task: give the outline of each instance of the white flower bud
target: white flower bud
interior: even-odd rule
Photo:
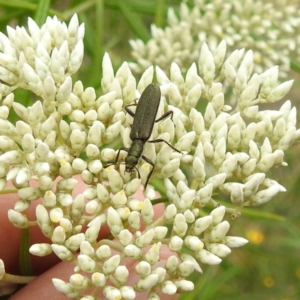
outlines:
[[[35,200],[41,197],[42,195],[41,190],[39,188],[31,187],[26,187],[18,190],[18,195],[19,195],[21,199],[25,200],[29,200],[30,201]]]
[[[109,143],[113,141],[118,135],[120,132],[121,127],[121,123],[119,120],[118,122],[113,124],[108,127],[107,128],[104,134],[103,139],[105,143]]]
[[[67,283],[59,279],[55,278],[53,278],[52,281],[53,284],[56,289],[60,292],[67,296],[76,297],[80,297],[81,293],[75,290],[70,283]]]
[[[143,220],[145,224],[149,224],[153,222],[154,214],[154,210],[152,204],[150,200],[146,198],[143,203],[143,206],[141,211],[141,215]]]
[[[34,167],[34,171],[37,176],[41,176],[46,175],[49,173],[50,169],[50,167],[48,163],[46,162],[37,162]]]
[[[181,253],[180,256],[181,260],[184,261],[188,261],[192,262],[194,266],[194,270],[198,271],[196,272],[202,273],[202,270],[199,264],[196,259],[192,256],[188,254],[184,253]]]
[[[178,150],[190,152],[191,150],[192,143],[194,142],[196,135],[197,134],[193,131],[191,131],[187,133],[183,135],[182,135],[178,141],[175,146]]]
[[[167,280],[168,281],[164,281],[162,285],[161,289],[163,293],[169,295],[173,295],[177,292],[177,288],[175,284],[171,281]]]
[[[108,192],[105,186],[99,183],[98,185],[97,183],[97,196],[99,200],[102,204],[107,203],[110,199],[109,193]]]
[[[253,158],[249,160],[242,166],[241,171],[244,176],[248,176],[253,173],[256,167],[257,161],[257,159]]]
[[[291,88],[293,84],[294,80],[290,80],[285,82],[284,82],[279,85],[273,89],[270,93],[267,98],[267,102],[275,102],[282,99],[289,91]]]
[[[85,235],[87,241],[91,243],[93,243],[97,240],[101,227],[101,225],[103,221],[103,216],[105,215],[99,215],[99,216],[93,219],[88,225],[89,228],[86,230]]]
[[[53,231],[51,239],[53,243],[57,244],[61,244],[64,243],[64,242],[66,238],[65,229],[60,226],[56,226],[58,227],[55,227],[54,231]]]
[[[132,244],[127,245],[124,249],[124,252],[128,257],[136,260],[137,259],[141,257],[142,256],[142,252],[141,249],[136,246]]]
[[[84,202],[85,200],[83,195],[81,194],[80,194],[76,196],[72,203],[71,209],[70,212],[71,217],[75,220],[79,220],[81,218],[85,203]]]
[[[81,131],[82,130],[76,129],[74,130],[72,130],[70,137],[71,146],[73,150],[77,151],[81,151],[84,149],[86,140],[86,133]]]
[[[130,244],[130,242],[131,244],[133,240],[133,236],[132,233],[127,229],[123,229],[125,230],[122,230],[119,234],[118,238],[120,242],[123,246],[126,246]]]
[[[177,288],[177,292],[179,293],[183,293],[188,292],[194,290],[194,283],[188,280],[185,280],[181,279],[183,280],[178,280],[174,281],[174,284]]]
[[[21,162],[23,158],[23,156],[20,151],[21,150],[13,150],[9,151],[4,153],[5,154],[0,155],[0,163],[4,163],[9,165],[13,164],[17,164]]]
[[[199,203],[201,206],[205,206],[211,199],[214,186],[213,183],[208,183],[210,184],[207,184],[197,192],[195,200],[195,203]]]
[[[63,261],[70,261],[74,259],[74,257],[72,253],[64,246],[55,244],[51,244],[51,247],[54,253]]]
[[[96,261],[89,257],[89,256],[83,254],[79,254],[81,255],[78,255],[77,260],[79,266],[82,271],[86,272],[91,273],[95,272],[98,266]]]
[[[59,174],[64,178],[69,178],[73,176],[73,170],[71,164],[65,161],[62,161],[61,163],[61,167],[59,169]]]
[[[152,241],[154,236],[154,230],[152,229],[150,229],[146,231],[146,232],[139,236],[137,238],[135,241],[136,246],[143,248],[151,244]]]
[[[185,218],[183,214],[177,214],[174,220],[174,226],[173,230],[175,234],[176,234],[180,237],[183,237],[185,235],[188,228],[188,226],[186,222]]]
[[[87,163],[83,160],[79,158],[75,158],[72,163],[72,167],[76,173],[77,172],[80,173],[87,168]]]
[[[61,205],[65,207],[69,206],[73,203],[73,199],[71,195],[66,193],[61,193],[57,194],[57,200]]]
[[[273,153],[269,153],[271,154],[267,154],[262,157],[257,164],[257,170],[263,173],[267,173],[272,167],[274,163],[275,159]]]
[[[110,300],[121,299],[122,297],[119,289],[109,286],[105,286],[103,290],[103,293],[106,299]]]
[[[95,273],[93,273],[91,277],[92,284],[97,287],[104,287],[106,283],[106,276],[104,274],[97,272]]]
[[[89,158],[93,159],[97,157],[98,157],[100,152],[98,147],[97,146],[92,144],[88,144],[86,148],[86,154],[88,157]]]
[[[60,221],[60,226],[65,230],[66,234],[67,235],[71,234],[73,229],[73,226],[71,222],[68,218],[61,218]]]
[[[165,269],[166,269],[168,274],[171,274],[175,272],[179,264],[179,262],[177,257],[178,256],[172,255],[168,257],[166,262],[165,265]]]
[[[221,260],[219,257],[211,253],[204,249],[202,249],[196,252],[196,258],[201,261],[201,262],[206,264],[213,265],[220,264]]]
[[[92,200],[90,201],[86,204],[85,209],[88,214],[92,214],[91,215],[96,213],[96,211],[99,211],[101,207],[98,202],[97,200]]]
[[[88,200],[92,200],[92,199],[96,198],[97,194],[96,192],[96,188],[92,186],[90,187],[89,187],[83,192],[83,196]]]
[[[120,232],[120,231],[124,229],[123,226],[122,221],[119,215],[115,209],[111,207],[109,207],[107,213],[107,223],[110,229],[113,236],[117,236]]]
[[[217,174],[209,178],[205,183],[205,185],[207,185],[211,183],[213,184],[213,189],[219,188],[218,187],[222,184],[223,184],[226,179],[226,173],[219,173],[221,174]]]
[[[191,227],[191,232],[192,234],[197,236],[199,235],[209,227],[212,222],[213,219],[212,216],[205,216],[201,218],[198,218],[195,222]]]
[[[80,274],[74,274],[70,276],[70,280],[69,280],[72,286],[77,289],[82,290],[86,289],[88,288],[90,284],[90,280],[86,277]]]
[[[160,260],[160,256],[161,242],[159,242],[157,243],[152,245],[152,246],[149,250],[145,255],[144,257],[146,261],[153,265]]]
[[[167,224],[168,223],[172,223],[175,218],[175,217],[177,213],[177,209],[175,205],[173,204],[169,204],[166,208],[164,212],[164,218]]]
[[[138,274],[142,277],[148,276],[151,272],[151,266],[148,262],[144,261],[142,261],[138,263],[135,267],[135,269],[137,273]]]
[[[140,230],[141,223],[140,222],[140,216],[139,212],[135,211],[133,211],[129,214],[128,218],[128,222],[131,228],[135,231]]]
[[[34,138],[31,133],[26,133],[23,137],[22,142],[22,146],[23,150],[27,153],[32,153],[35,149],[35,142]]]
[[[39,244],[35,244],[30,247],[29,252],[34,255],[37,256],[41,257],[46,256],[52,253],[52,250],[51,245],[50,245],[46,243],[41,243]]]
[[[50,218],[52,222],[57,223],[64,217],[64,214],[62,209],[58,207],[54,207],[56,208],[51,209],[49,213]]]
[[[119,208],[124,206],[127,202],[127,198],[125,194],[124,190],[122,190],[116,194],[111,198],[111,202],[114,208]]]
[[[81,175],[82,179],[84,182],[84,183],[88,184],[92,184],[94,181],[94,177],[92,173],[87,170],[84,170]]]
[[[87,296],[83,296],[85,297],[80,298],[80,300],[95,300],[95,298],[93,296],[89,295]]]
[[[36,208],[36,212],[37,222],[43,233],[48,237],[50,237],[52,234],[53,230],[53,226],[49,217],[48,213],[46,209],[43,205],[39,204]]]
[[[120,173],[115,170],[114,169],[111,165],[110,167],[106,168],[108,177],[109,185],[111,187],[112,193],[115,193],[120,191],[123,187],[123,181],[121,175],[120,177]]]
[[[212,243],[208,245],[208,250],[212,253],[220,257],[225,257],[231,253],[231,251],[229,247],[223,244],[213,243]]]
[[[232,189],[230,195],[231,202],[237,205],[239,205],[243,203],[244,202],[244,198],[245,194],[243,192],[243,188],[244,186],[240,184],[237,184],[232,187]]]
[[[227,236],[224,238],[224,242],[228,247],[233,248],[239,247],[244,245],[249,242],[247,241],[249,240],[243,239],[245,238],[231,236]]]
[[[204,246],[203,242],[197,237],[195,236],[187,236],[184,240],[185,245],[191,249],[192,250],[199,250],[203,248]]]
[[[215,226],[210,233],[210,240],[213,242],[217,242],[223,239],[226,235],[230,227],[230,225],[228,221],[224,221]]]
[[[158,275],[156,274],[151,274],[139,280],[135,285],[137,291],[142,292],[150,290],[153,287],[157,284],[158,279]]]
[[[29,223],[26,215],[23,214],[14,210],[10,209],[8,212],[8,217],[11,223],[15,226],[19,228],[28,228]]]
[[[127,220],[129,216],[130,212],[130,209],[128,207],[124,207],[122,208],[118,208],[117,211],[122,220]]]
[[[94,249],[88,241],[83,241],[80,245],[80,254],[83,254],[91,257],[93,256],[95,252]]]
[[[117,266],[117,268],[116,268],[114,273],[114,277],[119,283],[124,284],[127,280],[129,276],[129,272],[127,268],[125,267],[127,266]]]
[[[136,193],[136,192],[140,186],[141,184],[141,180],[139,178],[135,178],[132,180],[126,185],[124,190],[127,197],[131,196]]]
[[[25,200],[19,200],[15,203],[14,208],[14,210],[18,212],[22,212],[28,209],[30,205],[30,202]]]
[[[122,298],[122,299],[127,300],[132,300],[136,298],[136,294],[133,287],[129,286],[124,286],[120,287],[120,289],[121,294]]]
[[[203,163],[202,160],[197,157],[196,156],[193,162],[193,175],[195,178],[199,183],[203,183],[205,179],[206,175],[205,168]]]
[[[148,295],[148,299],[146,300],[160,300],[161,299],[159,295],[155,292],[150,292]]]
[[[90,128],[88,132],[87,141],[88,144],[93,144],[99,147],[101,146],[102,142],[101,143],[102,128],[101,128],[103,124],[99,121],[95,121],[91,127]]]
[[[212,225],[215,225],[214,226],[220,223],[222,220],[224,216],[226,211],[226,207],[224,206],[220,206],[216,208],[209,214],[213,217],[211,218],[213,218]]]
[[[258,205],[265,203],[269,201],[280,192],[281,189],[279,185],[275,185],[263,190],[259,191],[254,197],[254,199],[253,199],[255,204]]]
[[[178,272],[180,276],[185,277],[189,276],[193,272],[195,267],[194,268],[194,263],[191,261],[185,260],[187,261],[182,262],[178,267]]]
[[[77,251],[79,248],[82,242],[84,241],[85,237],[84,233],[80,233],[72,236],[68,239],[65,242],[66,247],[72,251]]]
[[[174,252],[177,252],[181,250],[183,245],[183,241],[180,237],[176,236],[173,236],[170,240],[168,245],[170,250]]]
[[[39,182],[39,186],[42,191],[48,191],[52,189],[53,183],[52,179],[50,177],[43,175],[45,176],[41,176],[38,180]],[[45,196],[44,197],[45,199]]]
[[[103,245],[101,246],[96,250],[96,254],[99,259],[104,260],[108,259],[111,255],[111,250],[109,246],[107,245]]]
[[[180,200],[179,201],[177,205],[179,211],[185,211],[189,208],[190,208],[193,203],[195,196],[195,190],[186,190],[182,195]],[[178,185],[179,187],[179,182]]]

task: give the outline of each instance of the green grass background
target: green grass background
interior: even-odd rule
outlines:
[[[290,166],[283,169],[274,170],[272,176],[287,188],[287,192],[278,196],[268,203],[260,207],[247,210],[239,219],[230,221],[231,225],[230,234],[249,238],[251,242],[242,248],[236,249],[218,266],[203,265],[203,275],[193,274],[192,279],[196,285],[193,292],[182,295],[179,299],[224,300],[295,300],[300,299],[300,175],[299,146],[295,146],[286,153],[286,160]],[[115,71],[125,61],[133,61],[130,52],[129,39],[141,39],[146,42],[150,37],[150,24],[154,23],[160,27],[166,26],[166,18],[167,8],[171,6],[177,11],[181,0],[66,0],[51,1],[47,0],[33,1],[17,0],[0,0],[0,30],[6,33],[6,26],[26,26],[27,19],[30,15],[40,26],[44,23],[46,17],[56,15],[68,24],[70,18],[74,13],[78,14],[80,22],[84,22],[86,30],[84,41],[85,45],[85,58],[81,69],[75,76],[74,80],[81,79],[85,87],[92,86],[99,90],[101,77],[101,63],[104,52],[109,52]],[[299,97],[300,85],[299,74],[293,71],[288,78],[296,80],[294,86],[286,99],[291,99],[294,105],[299,106],[300,101]],[[22,99],[23,104],[30,103],[31,97],[29,92],[19,89],[16,93],[16,99]]]

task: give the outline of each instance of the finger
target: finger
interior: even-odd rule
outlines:
[[[45,300],[66,300],[67,298],[65,295],[57,291],[54,286],[52,282],[52,278],[58,278],[65,281],[65,282],[69,282],[69,278],[73,273],[74,267],[74,263],[69,263],[61,262],[44,273],[13,295],[10,299],[13,300],[30,300],[34,299]],[[136,263],[128,260],[126,265],[129,271],[130,275],[126,283],[127,286],[133,286],[140,278],[136,273],[134,268]],[[170,253],[166,248],[162,250],[162,260],[154,267],[160,266],[164,266],[165,262],[165,257],[169,257]],[[178,298],[178,295],[166,295],[160,292],[160,299],[165,300],[174,300]],[[148,292],[143,293],[136,293],[136,300],[142,300],[147,299]],[[103,292],[101,289],[97,295],[97,296],[104,300]],[[86,275],[89,277],[91,275]],[[87,292],[86,295],[90,293]]]

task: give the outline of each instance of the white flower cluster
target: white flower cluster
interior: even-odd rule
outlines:
[[[152,25],[151,29],[152,39],[145,44],[140,40],[130,41],[133,55],[137,62],[130,64],[133,70],[141,74],[148,66],[155,64],[168,73],[171,62],[176,62],[184,72],[193,62],[198,62],[199,51],[204,41],[213,51],[220,42],[225,40],[231,52],[235,49],[244,48],[248,50],[252,49],[254,53],[255,71],[260,72],[275,65],[280,65],[280,75],[285,77],[290,69],[290,60],[300,61],[300,13],[299,4],[288,5],[283,1],[279,1],[281,6],[277,9],[275,4],[254,0],[244,0],[240,1],[232,0],[193,0],[194,6],[191,10],[185,2],[180,3],[179,18],[171,7],[168,11],[168,25],[164,30]]]
[[[80,81],[73,83],[70,75],[78,69],[83,55],[82,39],[83,30],[74,15],[68,27],[55,18],[49,19],[40,30],[30,19],[28,34],[24,28],[8,29],[8,36],[0,35],[1,49],[0,163],[0,191],[4,192],[8,181],[12,182],[19,196],[14,208],[8,212],[9,220],[20,229],[32,226],[25,213],[32,201],[42,198],[42,203],[36,206],[37,225],[52,242],[32,245],[29,252],[42,257],[53,252],[63,261],[73,261],[76,266],[69,282],[53,279],[55,287],[70,298],[83,299],[99,299],[95,294],[100,287],[106,299],[135,299],[137,292],[149,291],[148,299],[159,299],[159,291],[169,295],[192,290],[194,284],[186,279],[194,270],[201,272],[200,264],[217,264],[235,248],[243,245],[248,241],[239,237],[227,236],[230,225],[224,217],[228,210],[217,203],[225,193],[237,208],[230,213],[237,216],[243,206],[262,204],[286,189],[265,175],[272,167],[285,166],[284,151],[299,139],[300,131],[296,129],[296,111],[287,100],[278,111],[260,110],[258,104],[278,101],[289,91],[292,81],[277,84],[278,70],[276,66],[261,74],[253,73],[253,51],[236,50],[226,58],[226,42],[221,42],[213,53],[203,44],[198,65],[192,64],[184,78],[178,64],[172,63],[169,77],[159,68],[148,67],[137,84],[126,62],[114,73],[109,56],[105,55],[103,62],[102,95],[97,97],[94,88],[84,88]],[[103,164],[114,161],[117,151],[106,146],[119,137],[125,147],[129,146],[132,117],[125,113],[124,106],[133,102],[153,80],[155,73],[162,93],[158,116],[169,110],[173,110],[173,120],[167,119],[154,125],[152,139],[165,139],[184,154],[174,152],[168,145],[147,143],[143,153],[155,163],[153,177],[163,178],[168,204],[162,217],[154,223],[154,189],[149,186],[145,192],[145,198],[142,202],[133,195],[146,180],[150,169],[148,163],[138,163],[141,180],[134,174],[124,173],[124,164],[103,168]],[[28,88],[40,98],[30,108],[14,101],[12,90],[17,87]],[[131,272],[125,264],[129,259],[134,261],[134,272],[138,278],[133,286],[126,283]],[[107,223],[114,241],[97,239],[100,229]],[[73,177],[78,174],[87,186],[82,193],[75,195],[73,191],[79,181]],[[164,246],[173,252],[163,265],[158,266]],[[235,92],[234,102],[227,103],[224,92],[229,87]],[[14,125],[8,120],[9,110],[14,110],[20,118]],[[199,102],[208,103],[203,113],[196,109]],[[95,288],[94,296],[84,296],[86,289]],[[120,161],[125,158],[122,151]],[[83,230],[85,223],[89,228]]]

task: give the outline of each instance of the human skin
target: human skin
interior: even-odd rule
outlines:
[[[70,277],[74,272],[74,263],[61,262],[53,253],[45,257],[30,256],[34,274],[36,278],[13,295],[10,300],[33,300],[37,299],[42,300],[64,300],[68,299],[67,297],[56,290],[52,282],[52,278],[58,278],[68,282]],[[0,214],[0,257],[4,262],[6,273],[19,275],[19,250],[21,238],[21,230],[13,226],[9,221],[7,215],[8,210],[13,208],[15,203],[18,199],[18,194],[9,194],[0,196],[1,205]],[[38,226],[34,226],[29,228],[30,238],[30,244],[41,243],[46,243],[50,241],[42,234]],[[129,278],[125,285],[133,285],[138,279],[134,271],[134,264],[127,260],[126,265],[129,271]],[[33,202],[28,211],[28,219],[32,221],[36,219],[35,214],[35,207],[40,201]],[[163,266],[165,261],[172,253],[166,248],[162,248],[160,265]],[[164,205],[157,205],[154,207],[156,219],[163,214]],[[85,189],[85,184],[80,181],[74,191],[74,196]],[[161,294],[161,300],[173,300],[178,298],[177,294],[170,296]],[[109,231],[106,226],[100,231],[99,239],[106,237]],[[148,293],[137,293],[136,299],[145,300]],[[135,196],[141,199],[144,197],[140,190]]]

